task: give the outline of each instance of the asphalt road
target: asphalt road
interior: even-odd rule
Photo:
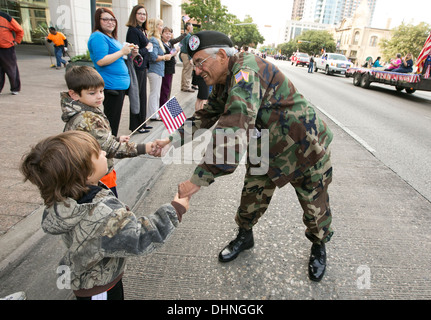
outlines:
[[[274,62],[283,70],[301,93],[342,128],[362,144],[380,160],[431,202],[431,166],[429,160],[431,156],[431,106],[431,92],[423,91],[417,91],[411,94],[396,91],[394,86],[372,83],[369,89],[354,86],[352,78],[339,75],[326,75],[321,71],[311,74],[307,72],[307,68],[291,66],[290,62],[283,61]]]

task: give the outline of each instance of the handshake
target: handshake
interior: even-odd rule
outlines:
[[[196,193],[200,190],[200,186],[196,185],[189,180],[183,182],[178,185],[178,192],[174,199],[171,203],[174,207],[176,209],[179,221],[181,222],[183,214],[188,210],[189,206],[189,202],[192,195]],[[167,138],[162,140],[157,139],[154,141],[146,144],[146,150],[147,154],[157,157],[163,156],[169,148],[170,140],[171,139]]]

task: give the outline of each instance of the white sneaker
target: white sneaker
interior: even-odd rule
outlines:
[[[13,91],[11,91],[11,94],[14,95],[18,95],[19,92]]]

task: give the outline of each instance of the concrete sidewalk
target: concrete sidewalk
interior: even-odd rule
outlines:
[[[240,166],[234,174],[220,178],[212,185],[199,191],[192,199],[190,208],[179,227],[169,241],[157,251],[148,256],[130,259],[124,278],[126,299],[137,300],[143,299],[262,300],[297,299],[431,299],[431,277],[426,271],[430,261],[431,244],[429,231],[431,204],[399,177],[329,119],[321,115],[334,132],[333,153],[334,178],[329,190],[333,215],[334,236],[328,246],[328,270],[321,283],[309,282],[307,275],[307,264],[311,243],[305,238],[301,207],[291,186],[276,190],[269,209],[254,228],[255,247],[242,253],[236,260],[226,264],[218,263],[217,256],[220,250],[236,236],[234,217],[241,193],[244,167]],[[21,183],[21,177],[17,169],[20,158],[30,145],[49,135],[61,132],[63,127],[60,119],[59,92],[66,89],[63,80],[64,72],[49,68],[49,57],[43,54],[35,55],[35,49],[26,54],[23,49],[19,56],[24,91],[19,96],[0,95],[0,125],[3,129],[1,158],[2,172],[0,225],[3,234],[0,238],[0,297],[16,291],[26,291],[29,299],[72,299],[70,290],[58,290],[56,268],[64,248],[59,237],[45,236],[40,229],[40,197],[32,185]],[[116,166],[119,176],[119,198],[129,204],[137,216],[154,212],[161,205],[171,201],[179,183],[189,178],[196,165],[187,154],[182,164],[164,165],[160,159],[141,157],[117,161]],[[196,95],[179,92],[180,63],[174,81],[176,85],[173,91],[188,116],[193,112]],[[151,122],[157,126],[150,134],[135,136],[136,141],[147,141],[167,135],[161,123]],[[128,134],[128,117],[126,103],[119,134]]]
[[[167,244],[148,257],[131,258],[124,279],[127,299],[174,299],[235,300],[326,299],[336,300],[357,299],[431,299],[431,278],[427,270],[429,266],[431,247],[429,231],[431,204],[398,176],[331,121],[322,115],[335,134],[332,146],[334,174],[333,182],[329,188],[335,234],[327,245],[328,267],[324,278],[319,284],[308,280],[307,267],[311,243],[305,238],[301,209],[293,189],[290,185],[276,191],[269,208],[254,229],[255,247],[244,252],[235,260],[225,264],[218,262],[217,257],[220,250],[236,236],[234,217],[241,193],[244,167],[240,167],[234,174],[217,179],[211,186],[202,189],[191,199],[191,207],[174,235]],[[194,170],[195,164],[170,165],[153,188],[135,209],[136,213],[155,211],[163,203],[168,202],[176,190],[177,184],[189,178]]]
[[[20,161],[23,155],[30,147],[45,137],[63,132],[64,124],[61,120],[60,92],[68,90],[64,80],[65,69],[58,70],[50,67],[55,58],[50,58],[45,46],[29,45],[16,46],[22,89],[18,95],[10,95],[9,90],[9,83],[7,79],[0,98],[0,126],[2,133],[0,140],[2,147],[0,153],[0,175],[1,179],[0,192],[0,279],[4,280],[0,288],[0,297],[8,294],[11,290],[16,292],[15,285],[20,284],[21,290],[33,293],[33,299],[44,299],[44,296],[35,296],[40,289],[41,283],[49,281],[54,288],[43,291],[47,299],[61,299],[69,295],[64,292],[59,295],[55,286],[56,270],[59,258],[64,251],[64,246],[58,238],[45,235],[40,226],[43,207],[43,202],[36,187],[28,182],[24,183],[19,168]],[[163,163],[159,160],[146,155],[131,159],[116,160],[120,199],[132,207],[155,180]],[[182,64],[178,63],[173,81],[172,96],[176,96],[188,116],[194,112],[196,93],[185,93],[180,91],[180,83]],[[151,141],[167,133],[162,122],[149,121],[153,128],[149,134],[133,134],[131,140],[138,143]],[[128,135],[129,115],[128,97],[126,96],[118,135]],[[33,279],[29,274],[39,274],[34,264],[44,264],[52,276],[41,275],[39,280]],[[47,254],[53,257],[57,262],[47,263]],[[5,280],[12,275],[23,275],[15,279]],[[18,267],[24,270],[18,272]]]

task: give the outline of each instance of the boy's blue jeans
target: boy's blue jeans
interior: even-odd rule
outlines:
[[[64,65],[68,62],[63,59],[62,60],[63,51],[63,47],[61,46],[55,46],[54,48],[55,54],[57,65],[57,67],[61,67],[61,63],[65,64]]]

